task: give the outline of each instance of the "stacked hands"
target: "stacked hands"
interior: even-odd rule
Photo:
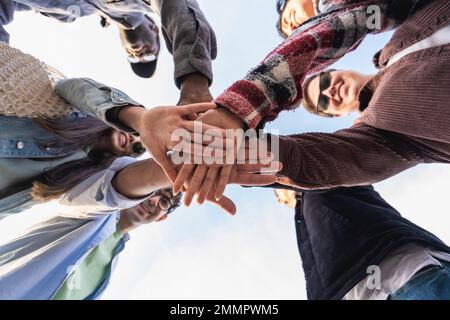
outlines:
[[[122,108],[119,114],[119,120],[138,132],[142,143],[153,158],[161,167],[173,185],[173,193],[185,192],[184,203],[188,207],[196,194],[198,204],[202,204],[206,201],[212,202],[233,216],[236,212],[236,207],[232,200],[223,195],[227,184],[238,184],[248,186],[261,186],[274,184],[277,180],[277,174],[281,169],[281,163],[273,160],[273,155],[256,136],[244,139],[243,121],[225,109],[219,107],[215,104],[209,92],[207,80],[200,76],[193,76],[182,83],[181,90],[181,97],[177,106],[156,107],[149,110],[139,107],[131,106]]]

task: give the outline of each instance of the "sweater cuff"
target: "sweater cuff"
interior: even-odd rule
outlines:
[[[247,124],[249,128],[256,129],[263,120],[265,110],[270,109],[270,104],[267,98],[261,90],[252,82],[244,80],[241,80],[235,83],[215,100],[216,103],[226,108],[231,112],[242,119]]]
[[[298,190],[302,191],[318,189],[327,189],[328,187],[324,186],[320,187],[319,185],[302,180],[304,162],[301,156],[302,152],[299,145],[296,140],[288,136],[278,136],[279,143],[278,158],[283,166],[282,170],[279,173],[279,178],[277,182],[294,190]]]

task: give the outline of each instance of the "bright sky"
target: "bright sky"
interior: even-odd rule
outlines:
[[[279,206],[271,190],[233,186],[227,190],[227,195],[233,198],[238,206],[238,216],[230,217],[210,205],[181,208],[164,222],[142,227],[131,234],[131,239],[121,257],[110,286],[102,298],[109,299],[306,299],[304,276],[297,248],[294,228],[293,211]],[[150,80],[138,79],[131,71],[120,46],[117,34],[114,29],[101,30],[98,17],[84,18],[68,26],[31,13],[20,13],[9,27],[12,45],[36,56],[71,77],[89,77],[120,89],[147,106],[172,105],[178,101],[178,92],[173,83],[172,59],[166,50],[162,51],[156,75]],[[232,0],[224,1],[200,0],[200,4],[218,36],[219,56],[214,63],[215,80],[211,90],[215,96],[234,81],[240,78],[280,42],[275,27],[276,18],[274,0]],[[450,171],[450,167],[442,165],[427,165],[412,169],[377,185],[377,190],[406,217],[450,243],[450,223],[446,201]],[[351,124],[352,119],[322,119],[299,110],[283,114],[268,127],[284,134],[314,131],[333,131]],[[384,45],[389,34],[369,38],[358,50],[338,63],[338,68],[347,68],[369,73],[375,71],[371,63],[373,54]],[[29,225],[54,211],[54,205],[46,205],[0,222],[0,243],[20,233]]]

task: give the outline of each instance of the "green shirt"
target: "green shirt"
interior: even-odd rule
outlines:
[[[106,274],[109,270],[114,256],[114,252],[122,237],[119,227],[118,226],[116,232],[93,249],[64,282],[53,298],[53,300],[83,300],[93,293],[103,281]]]

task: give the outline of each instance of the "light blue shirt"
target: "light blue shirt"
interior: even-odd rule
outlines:
[[[148,198],[129,199],[117,192],[111,184],[116,173],[137,160],[130,157],[123,157],[114,161],[111,167],[90,177],[74,188],[68,191],[60,201],[60,205],[68,205],[74,211],[78,212],[78,216],[61,216],[53,218],[38,225],[25,235],[5,244],[0,247],[0,299],[51,299],[76,265],[78,265],[89,252],[115,232],[120,210],[133,207]],[[108,284],[111,271],[109,270],[104,280],[88,299],[95,299],[100,295]],[[125,236],[116,248],[113,260],[111,265],[114,266],[117,255],[124,247],[124,242],[129,238]]]

